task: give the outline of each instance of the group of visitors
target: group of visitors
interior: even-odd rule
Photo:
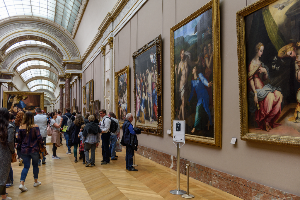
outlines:
[[[81,158],[86,167],[90,167],[95,166],[95,151],[99,143],[101,137],[102,143],[102,153],[103,159],[100,165],[106,165],[112,160],[117,160],[116,149],[116,145],[117,141],[120,137],[120,125],[113,112],[106,113],[106,110],[102,109],[99,113],[102,119],[100,123],[95,115],[86,115],[85,120],[81,114],[71,113],[69,109],[66,109],[66,113],[62,116],[60,111],[47,114],[49,115],[44,114],[40,108],[36,108],[36,115],[31,112],[25,112],[21,111],[17,113],[16,117],[5,108],[0,108],[0,156],[2,159],[2,165],[0,165],[0,192],[3,199],[12,199],[7,197],[6,188],[13,184],[13,172],[11,166],[12,159],[15,155],[15,147],[17,150],[17,154],[19,161],[19,166],[24,165],[21,175],[19,189],[23,192],[28,190],[24,184],[30,167],[30,162],[32,161],[34,180],[33,186],[36,187],[42,184],[38,180],[39,168],[42,164],[46,164],[46,153],[40,150],[45,148],[47,135],[51,131],[52,153],[52,159],[60,159],[57,155],[57,148],[61,146],[62,142],[62,134],[64,136],[68,150],[66,154],[71,154],[71,148],[73,145],[73,151],[76,164]],[[126,145],[126,169],[130,171],[138,171],[133,166],[133,161],[134,149],[130,144],[132,139],[131,136],[136,134],[131,123],[133,119],[132,114],[128,113],[123,128],[123,145]],[[80,156],[78,160],[78,150]],[[91,150],[91,156],[88,155]]]

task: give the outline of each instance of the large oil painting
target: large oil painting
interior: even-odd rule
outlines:
[[[221,87],[220,83],[221,77],[221,71],[219,47],[219,5],[218,1],[212,1],[207,4],[175,26],[171,28],[171,71],[172,101],[172,120],[185,120],[186,124],[185,128],[186,140],[208,144],[216,146],[221,146],[221,93]]]
[[[300,145],[300,25],[300,0],[262,0],[237,13],[238,46],[240,86],[241,122],[241,138],[245,140],[252,140],[262,142],[291,145]]]
[[[89,83],[91,82],[87,82],[85,88],[86,96],[85,100],[86,98],[86,109],[88,113],[89,111],[89,109],[90,105],[89,107],[90,101],[90,88]]]
[[[18,111],[24,111],[24,112],[28,111],[35,112],[36,107],[40,107],[43,111],[44,107],[44,93],[34,92],[25,92],[13,91],[15,92],[9,91],[4,91],[3,100],[4,98],[3,104],[4,102],[3,107],[7,108],[10,112],[16,115]]]
[[[117,118],[121,124],[124,123],[126,116],[127,113],[130,113],[130,85],[129,76],[130,78],[129,66],[127,66],[121,70],[117,72],[115,72],[115,86],[117,87],[115,90],[115,98],[116,114]]]
[[[134,73],[134,84],[135,116],[136,122],[135,120],[136,127],[141,128],[143,133],[150,134],[158,135],[162,136],[162,81],[162,41],[160,35],[153,40],[148,43],[142,48],[137,51],[133,53]]]

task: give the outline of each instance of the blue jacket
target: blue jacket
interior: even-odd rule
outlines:
[[[131,134],[134,135],[136,134],[131,123],[127,120],[125,120],[125,121],[122,128],[123,128],[124,139],[124,143],[127,145],[130,145],[131,139]]]

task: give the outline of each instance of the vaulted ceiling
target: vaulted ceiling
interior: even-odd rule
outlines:
[[[76,33],[88,0],[0,0],[0,51],[2,59],[0,66],[0,71],[16,72],[31,91],[44,92],[47,101],[56,99],[55,93],[59,79],[59,75],[65,75],[65,70],[62,63],[65,61],[80,61],[81,58],[80,53],[73,39]]]

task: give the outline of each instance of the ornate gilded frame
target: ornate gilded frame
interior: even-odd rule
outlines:
[[[119,109],[118,98],[118,87],[119,77],[126,73],[127,75],[127,112],[130,113],[130,81],[130,70],[129,66],[126,66],[126,67],[117,72],[115,72],[115,108],[118,109]],[[119,121],[119,122],[122,126],[123,123],[120,119],[119,113],[116,109],[116,116]]]
[[[83,112],[85,118],[86,113],[86,109],[87,108],[83,107]]]
[[[89,90],[90,102],[93,103],[94,101],[94,80],[93,79],[89,81]]]
[[[174,32],[181,27],[185,25],[197,17],[212,8],[212,23],[213,57],[213,83],[214,87],[213,91],[214,115],[214,138],[193,135],[191,134],[185,134],[186,141],[188,141],[210,145],[220,147],[222,146],[222,118],[221,109],[222,111],[221,102],[221,65],[220,42],[220,19],[219,0],[211,0],[211,1],[183,20],[170,29],[170,42],[171,64],[171,129],[172,133],[171,136],[173,136],[173,121],[175,118],[175,96],[174,92],[175,88],[175,72],[174,37]]]
[[[153,127],[147,126],[136,125],[136,120],[135,121],[135,127],[141,128],[142,132],[142,133],[155,135],[162,136],[163,136],[163,97],[162,93],[163,87],[163,75],[162,54],[162,39],[160,34],[158,37],[146,44],[135,52],[133,54],[133,60],[134,82],[134,89],[133,94],[136,94],[136,70],[135,59],[139,56],[147,51],[151,48],[155,46],[156,46],[156,55],[157,71],[156,69],[157,75],[157,80],[156,84],[157,94],[157,108],[157,116],[157,127]],[[134,96],[135,120],[136,118],[137,120],[136,113],[136,99]]]
[[[3,94],[3,107],[8,109],[7,106],[7,98],[9,94],[18,95],[18,94],[23,95],[40,95],[40,107],[43,111],[44,109],[44,93],[42,92],[27,92],[11,91],[4,91]]]
[[[82,87],[83,95],[83,103],[85,106],[86,102],[86,87],[84,86]]]
[[[239,86],[240,111],[240,135],[242,140],[273,144],[281,145],[300,146],[300,137],[284,136],[263,134],[253,133],[249,133],[248,115],[247,84],[247,80],[248,74],[247,76],[246,55],[246,47],[245,28],[246,26],[245,21],[245,17],[253,13],[258,10],[262,9],[267,6],[279,0],[260,0],[248,6],[236,13],[237,38],[237,48],[238,60]]]

